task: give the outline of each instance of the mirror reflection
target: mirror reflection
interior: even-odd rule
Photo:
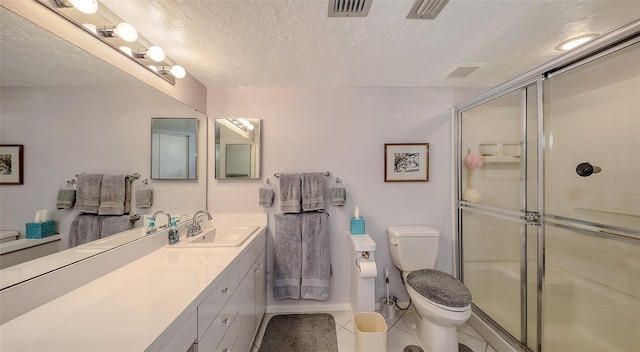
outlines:
[[[217,118],[215,121],[215,175],[216,179],[256,179],[260,178],[261,120],[254,118]]]
[[[206,207],[206,167],[195,168],[197,181],[182,183],[153,179],[148,183],[154,192],[153,205],[147,209],[139,207],[133,198],[130,215],[140,215],[132,229],[69,249],[69,235],[71,224],[79,213],[73,209],[57,209],[56,198],[59,189],[80,174],[141,174],[141,179],[132,182],[132,192],[139,187],[144,179],[150,178],[151,162],[149,123],[153,116],[187,116],[198,125],[206,124],[206,116],[190,107],[125,73],[112,65],[0,6],[0,122],[0,139],[4,144],[24,144],[24,185],[0,185],[0,235],[16,233],[0,245],[0,290],[42,274],[142,238],[143,221],[157,210],[167,211],[180,219]],[[47,209],[51,220],[55,220],[55,241],[54,254],[29,253],[37,240],[25,238],[25,224],[33,222],[36,211]],[[193,154],[201,166],[205,164],[205,143],[196,143],[199,152]],[[206,140],[206,128],[197,128],[197,139]],[[8,254],[19,255],[18,259],[4,260]]]
[[[196,118],[152,118],[152,125],[151,166],[151,179],[196,179],[197,137],[197,128],[198,126]]]

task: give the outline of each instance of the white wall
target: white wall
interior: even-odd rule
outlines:
[[[76,214],[74,210],[62,210],[55,212],[57,189],[64,181],[73,179],[80,172],[116,174],[127,173],[140,173],[143,179],[133,182],[136,188],[144,178],[150,178],[151,117],[198,117],[200,126],[197,180],[173,181],[150,180],[154,193],[153,208],[137,209],[132,202],[132,213],[151,214],[158,209],[168,211],[173,215],[191,213],[206,207],[206,120],[203,115],[152,88],[139,88],[2,87],[0,113],[0,144],[24,144],[24,185],[0,185],[0,229],[17,229],[24,235],[25,223],[33,221],[36,210],[47,209],[56,213],[57,229],[63,236],[65,245],[69,226]],[[143,221],[138,221],[135,226],[141,226]]]
[[[272,277],[272,237],[275,230],[273,214],[279,211],[277,201],[272,208],[262,209],[258,204],[258,189],[267,177],[277,186],[273,173],[328,171],[342,180],[347,190],[347,199],[344,207],[328,206],[332,245],[333,288],[331,300],[322,304],[345,304],[349,302],[349,244],[348,240],[349,220],[355,206],[359,206],[366,221],[366,229],[377,243],[376,259],[380,274],[376,280],[376,295],[378,302],[384,295],[384,268],[389,267],[391,274],[391,294],[398,296],[401,301],[408,301],[397,271],[391,263],[386,238],[386,226],[402,224],[430,224],[442,231],[437,268],[452,273],[453,258],[452,219],[452,129],[451,106],[481,93],[479,89],[468,90],[441,88],[365,88],[261,89],[208,89],[208,110],[210,119],[218,117],[252,117],[263,119],[262,148],[262,180],[216,180],[210,177],[208,209],[213,212],[260,212],[265,210],[269,213],[270,233],[268,245],[268,266]],[[384,143],[426,142],[430,144],[429,183],[384,183]],[[269,283],[269,305],[313,305],[314,301],[273,301]],[[210,127],[209,139],[214,135]]]

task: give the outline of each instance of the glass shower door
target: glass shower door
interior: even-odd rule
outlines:
[[[462,181],[459,187],[459,223],[462,245],[462,280],[472,293],[475,312],[493,320],[513,339],[525,344],[536,344],[536,250],[537,226],[528,225],[528,212],[537,210],[536,162],[537,138],[537,85],[535,84],[513,91],[464,111],[460,115],[460,173]],[[533,326],[533,330],[528,332],[528,325]],[[532,318],[532,324],[526,322]]]
[[[640,44],[636,43],[579,66],[556,73],[544,81],[544,119],[545,153],[544,175],[545,273],[543,291],[543,352],[583,351],[640,351],[640,71]]]

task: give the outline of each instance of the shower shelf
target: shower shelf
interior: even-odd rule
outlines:
[[[479,145],[478,149],[483,158],[485,163],[520,163],[520,143],[484,143]]]

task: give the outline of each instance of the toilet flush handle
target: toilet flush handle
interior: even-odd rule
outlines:
[[[397,240],[392,238],[389,242],[394,246],[398,246],[398,244]]]

